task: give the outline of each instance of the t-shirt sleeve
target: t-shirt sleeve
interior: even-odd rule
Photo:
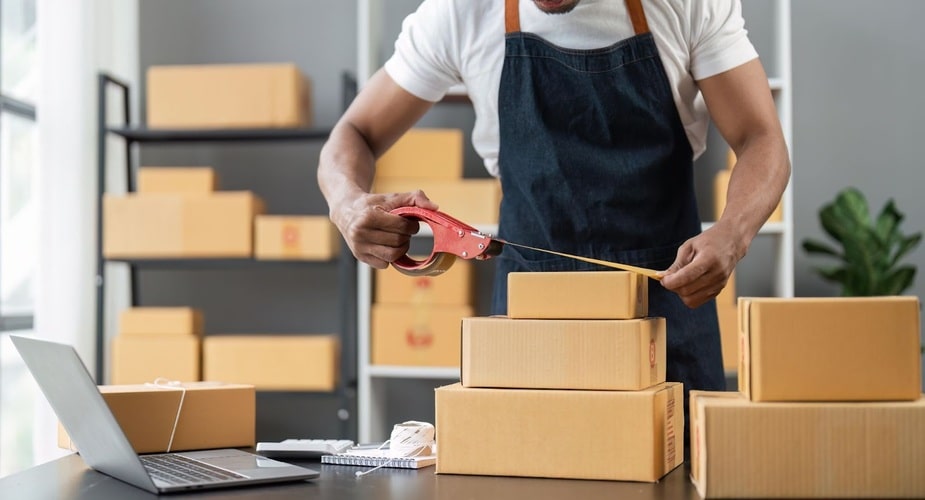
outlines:
[[[442,99],[450,87],[460,82],[458,37],[454,5],[451,0],[425,0],[416,11],[405,18],[402,25],[402,30],[395,43],[395,49],[393,54],[384,65],[384,69],[397,84],[410,93],[427,101],[436,102]]]
[[[695,80],[701,80],[735,68],[758,57],[757,52],[748,38],[740,0],[692,0],[691,55],[690,71]]]

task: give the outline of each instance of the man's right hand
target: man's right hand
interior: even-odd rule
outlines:
[[[390,263],[407,254],[409,248],[411,236],[419,231],[419,222],[389,213],[393,209],[406,206],[415,206],[435,210],[439,208],[420,190],[412,192],[385,194],[360,194],[352,202],[337,204],[331,209],[331,219],[340,231],[355,257],[359,260],[377,269],[385,269]]]

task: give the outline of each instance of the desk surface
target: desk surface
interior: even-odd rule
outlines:
[[[266,486],[259,486],[183,494],[168,495],[169,499],[192,498],[276,499],[379,500],[391,499],[412,500],[560,499],[665,499],[680,500],[700,498],[689,479],[689,468],[683,465],[657,483],[520,478],[434,474],[434,466],[418,470],[380,469],[358,479],[353,472],[369,468],[321,464],[316,462],[294,462],[321,471],[321,476],[313,481]],[[156,496],[88,468],[78,455],[70,455],[0,479],[0,498],[19,499],[74,499],[119,500],[152,499]]]

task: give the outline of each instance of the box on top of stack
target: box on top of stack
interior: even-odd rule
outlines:
[[[508,290],[510,317],[466,318],[462,324],[462,383],[436,389],[438,473],[448,473],[648,481],[656,481],[681,463],[684,455],[683,430],[683,395],[681,383],[665,383],[666,335],[664,318],[647,318],[647,279],[621,271],[588,272],[509,273]]]
[[[740,394],[691,391],[692,479],[702,495],[708,498],[779,497],[925,497],[925,478],[920,471],[925,460],[925,401],[921,394],[920,340],[920,305],[917,297],[835,298],[739,298],[739,330],[741,345]]]
[[[199,310],[187,307],[135,307],[127,309],[120,314],[119,333],[112,341],[110,381],[114,384],[135,384],[151,382],[158,378],[188,382],[200,381],[201,377],[201,346],[203,330],[203,317]]]

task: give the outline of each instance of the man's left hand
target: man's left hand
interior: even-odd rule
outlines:
[[[739,236],[736,231],[717,223],[699,235],[687,240],[679,249],[675,261],[662,275],[661,283],[663,287],[678,294],[684,303],[691,308],[698,307],[716,296],[725,286],[738,261],[744,256],[748,245],[739,241]]]

